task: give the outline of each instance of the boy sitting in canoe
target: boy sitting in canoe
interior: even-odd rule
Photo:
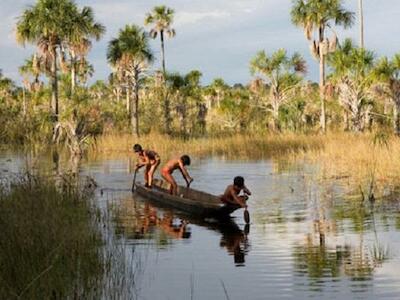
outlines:
[[[188,186],[190,185],[190,183],[194,180],[190,176],[185,166],[189,166],[191,162],[190,158],[188,155],[184,155],[179,158],[173,159],[172,159],[162,168],[161,173],[162,177],[169,183],[170,183],[170,193],[173,195],[177,195],[178,191],[178,186],[175,180],[172,175],[173,171],[177,169],[179,169],[181,172]]]
[[[138,162],[136,165],[135,172],[139,169],[144,166],[146,167],[145,170],[144,174],[145,186],[151,188],[153,180],[154,174],[156,170],[160,163],[160,157],[157,152],[156,152],[152,150],[144,150],[140,144],[135,144],[133,147],[134,152],[138,155]]]
[[[226,189],[224,193],[220,198],[223,203],[229,205],[238,205],[243,208],[247,208],[247,206],[246,202],[248,199],[248,195],[251,195],[251,193],[244,183],[244,178],[240,176],[238,176],[234,178],[233,185],[229,185]],[[243,191],[245,195],[241,196],[239,196],[239,195],[241,191]]]

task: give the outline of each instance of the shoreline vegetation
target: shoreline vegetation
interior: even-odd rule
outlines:
[[[28,173],[11,177],[1,177],[0,184],[0,293],[2,299],[106,299],[123,297],[132,293],[134,277],[134,265],[130,266],[126,259],[125,249],[112,235],[103,233],[110,230],[110,216],[100,211],[92,201],[92,189],[90,179],[86,185],[84,178],[77,180],[67,175],[56,178],[40,175],[33,175]]]
[[[347,186],[349,191],[365,199],[380,198],[399,192],[400,182],[400,157],[396,154],[400,152],[400,140],[397,135],[378,131],[360,134],[342,132],[322,134],[287,134],[253,135],[241,134],[228,136],[190,139],[174,138],[159,134],[152,134],[138,138],[132,137],[132,135],[102,135],[88,152],[89,158],[132,157],[132,145],[137,142],[150,149],[155,149],[163,157],[179,156],[185,153],[201,158],[215,156],[236,160],[248,160],[271,159],[285,160],[294,164],[303,162],[317,165],[320,171],[315,174],[315,179],[334,182],[338,181]]]

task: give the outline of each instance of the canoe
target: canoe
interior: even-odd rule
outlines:
[[[152,189],[146,187],[141,183],[135,183],[136,189],[136,193],[143,197],[168,206],[185,212],[194,215],[202,217],[208,217],[220,219],[224,219],[229,218],[230,214],[241,207],[238,205],[224,205],[218,196],[210,194],[190,188],[178,186],[178,195],[173,195],[169,194],[169,183],[158,179],[154,179]]]

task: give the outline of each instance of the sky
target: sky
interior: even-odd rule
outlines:
[[[177,34],[175,38],[166,40],[166,65],[168,70],[185,73],[195,69],[203,73],[202,83],[207,84],[217,77],[221,77],[229,84],[250,82],[251,76],[249,69],[249,61],[261,49],[270,54],[280,48],[286,48],[289,54],[300,52],[308,63],[308,79],[317,81],[318,75],[318,66],[309,53],[309,47],[302,30],[291,24],[290,15],[292,0],[166,0],[162,1],[146,0],[75,0],[79,7],[88,6],[93,8],[97,20],[106,26],[107,31],[101,41],[94,43],[89,59],[96,70],[92,81],[107,78],[111,70],[105,58],[108,41],[117,35],[120,28],[133,23],[143,26],[144,15],[157,5],[167,5],[175,10],[174,28]],[[395,53],[400,53],[400,0],[364,0],[365,38],[365,46],[379,55],[391,56]],[[15,25],[23,10],[37,2],[32,0],[0,0],[0,67],[4,74],[17,82],[21,81],[18,68],[36,49],[32,46],[22,47],[15,42]],[[339,40],[349,37],[358,42],[358,19],[354,26],[346,31],[338,29]],[[160,68],[160,43],[158,39],[150,43],[157,59],[152,68],[156,69]],[[347,9],[357,13],[357,0],[344,0],[344,4]]]

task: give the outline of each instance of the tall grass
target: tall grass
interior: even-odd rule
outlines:
[[[373,200],[376,196],[380,197],[389,196],[394,192],[398,192],[400,187],[400,152],[400,140],[398,136],[379,133],[358,134],[344,133],[327,135],[323,140],[323,146],[318,148],[312,148],[296,153],[295,160],[304,159],[308,162],[314,163],[320,165],[320,178],[330,181],[339,181],[349,188],[349,190],[366,199]]]
[[[375,132],[359,134],[341,132],[324,135],[284,134],[256,135],[243,134],[220,137],[214,137],[191,139],[187,140],[155,134],[144,136],[136,139],[129,135],[109,135],[99,138],[95,147],[90,151],[91,155],[106,157],[125,157],[132,152],[131,148],[134,143],[140,143],[146,148],[154,149],[161,154],[163,160],[186,153],[197,157],[212,156],[220,156],[232,159],[250,159],[277,158],[291,162],[306,162],[318,165],[320,171],[317,175],[319,179],[333,182],[340,181],[343,186],[347,186],[350,192],[371,200],[376,196],[380,197],[389,195],[400,190],[400,140],[397,136],[380,132]]]
[[[108,135],[100,137],[96,142],[96,146],[90,151],[92,155],[108,156],[125,156],[132,152],[132,147],[134,143],[139,143],[147,149],[154,149],[165,159],[185,153],[198,157],[211,156],[224,156],[234,159],[259,159],[274,156],[279,156],[284,154],[316,148],[320,147],[324,137],[317,135],[301,135],[297,134],[271,135],[260,135],[242,134],[220,137],[196,138],[185,140],[184,139],[157,134],[146,135],[136,139],[131,135],[124,135]]]
[[[69,180],[62,180],[56,183],[53,179],[28,175],[22,176],[12,179],[3,179],[0,184],[0,294],[2,299],[63,299],[67,298],[82,299],[107,297],[114,297],[124,291],[132,274],[127,271],[125,251],[113,241],[107,240],[102,232],[105,225],[101,212],[92,204],[90,191],[83,185],[73,183]]]

